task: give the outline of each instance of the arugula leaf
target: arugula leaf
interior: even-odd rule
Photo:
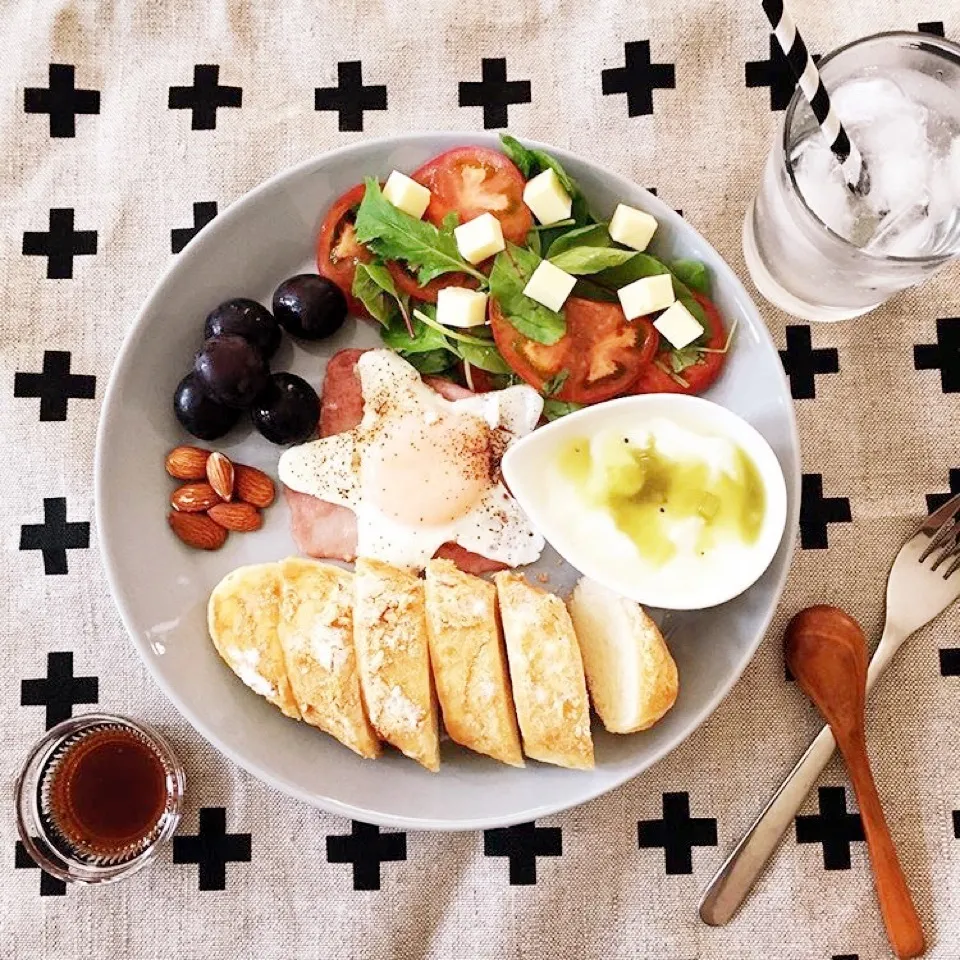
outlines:
[[[450,350],[450,345],[443,334],[425,323],[414,314],[412,318],[412,327],[415,333],[412,339],[399,317],[395,315],[388,326],[381,330],[381,338],[384,344],[410,360],[410,355],[438,350]]]
[[[545,382],[540,392],[546,397],[551,397],[560,391],[570,375],[569,369],[560,369],[557,373]]]
[[[446,350],[433,350],[411,354],[404,358],[422,374],[436,374],[445,372],[457,362],[457,356]]]
[[[508,243],[506,249],[497,255],[489,278],[490,295],[496,298],[504,317],[522,334],[528,338],[543,344],[553,344],[560,340],[566,331],[566,321],[563,314],[550,310],[523,294],[523,290],[542,258],[532,251]]]
[[[542,256],[542,245],[541,232],[534,226],[528,233],[524,244],[533,251],[538,256]]]
[[[461,359],[475,367],[494,374],[511,374],[512,370],[503,358],[494,344],[486,346],[480,346],[470,343],[456,343],[456,349]]]
[[[678,374],[682,373],[685,369],[698,363],[703,359],[701,351],[695,346],[689,346],[682,349],[678,349],[674,348],[669,351],[669,360],[670,366],[674,373]]]
[[[422,286],[444,273],[461,272],[469,274],[482,282],[486,281],[485,276],[461,258],[453,233],[450,218],[445,218],[442,230],[427,221],[419,220],[400,210],[384,198],[376,178],[366,178],[364,197],[357,211],[355,229],[357,241],[366,245],[383,258],[404,261],[416,268],[418,281]]]
[[[409,320],[407,299],[398,293],[389,270],[383,264],[376,262],[357,262],[352,287],[352,294],[360,300],[372,316],[385,326],[389,326],[398,309],[406,324]]]
[[[706,296],[710,296],[710,278],[706,266],[701,261],[690,259],[679,259],[669,264],[672,273],[691,290]]]
[[[562,401],[550,398],[544,401],[543,411],[543,415],[547,420],[552,421],[560,418],[583,408],[583,404],[567,401]]]
[[[570,274],[576,275],[595,274],[607,269],[621,266],[635,256],[637,252],[613,247],[574,246],[555,255],[551,255],[549,259],[552,264]]]
[[[606,224],[600,223],[598,224],[590,224],[572,229],[561,234],[552,242],[548,250],[548,257],[553,257],[579,245],[594,247],[609,247],[614,245]]]
[[[589,278],[579,277],[570,295],[596,301],[614,303],[618,303],[619,299],[615,291],[606,287],[601,286]]]

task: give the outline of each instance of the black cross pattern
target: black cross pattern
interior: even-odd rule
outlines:
[[[68,574],[67,550],[88,548],[90,528],[89,522],[66,522],[66,498],[44,498],[44,524],[25,524],[21,526],[20,550],[42,550],[44,565],[45,575],[64,575]]]
[[[658,191],[656,187],[650,187],[646,188],[648,192],[655,196],[658,196]],[[679,208],[674,208],[675,212],[680,216],[683,216],[683,210]]]
[[[47,257],[47,279],[71,279],[73,275],[73,258],[77,256],[93,255],[97,254],[97,232],[90,230],[74,231],[74,210],[70,208],[52,208],[49,213],[49,228],[47,232],[26,231],[23,235],[22,255]]]
[[[94,399],[96,379],[93,375],[79,375],[71,373],[71,353],[67,351],[44,351],[42,373],[15,372],[14,396],[18,398],[40,398],[39,421],[66,421],[69,399]]]
[[[65,896],[67,887],[66,882],[40,869],[40,896]],[[39,869],[38,865],[21,841],[17,839],[15,847],[15,869]],[[33,841],[39,845],[42,841],[34,836]]]
[[[76,115],[81,114],[98,114],[100,110],[100,94],[98,90],[75,89],[75,65],[49,64],[49,88],[26,88],[24,92],[24,109],[26,113],[49,114],[50,136],[54,138],[73,138],[76,134]]]
[[[851,868],[851,843],[865,841],[864,833],[859,813],[846,811],[846,789],[842,787],[819,787],[819,813],[815,815],[797,815],[795,827],[797,844],[820,843],[823,849],[823,862],[825,870],[845,870]]]
[[[98,678],[94,676],[74,677],[73,652],[50,652],[47,657],[47,674],[45,678],[25,679],[21,681],[21,706],[45,706],[45,726],[47,730],[73,716],[73,706],[80,704],[97,704],[99,692]]]
[[[531,103],[531,84],[529,80],[507,80],[506,58],[483,58],[481,68],[482,81],[464,81],[459,83],[459,106],[464,107],[483,107],[483,128],[502,128],[508,126],[508,109],[511,104]]]
[[[859,960],[859,954],[843,954],[841,955],[833,955],[832,960]]]
[[[788,325],[786,329],[786,349],[779,352],[784,369],[790,380],[792,399],[814,399],[816,395],[816,374],[833,374],[839,372],[839,360],[838,351],[834,348],[812,348],[811,331],[809,325]]]
[[[562,830],[556,827],[538,827],[533,821],[504,828],[487,829],[484,833],[484,855],[490,857],[509,857],[509,884],[514,885],[532,885],[537,883],[537,856],[562,856]]]
[[[917,370],[939,370],[943,393],[953,393],[960,392],[960,318],[953,317],[936,320],[937,344],[914,345],[914,365]]]
[[[383,111],[387,109],[387,89],[385,85],[374,85],[364,86],[362,78],[362,61],[347,61],[337,63],[338,81],[337,87],[315,88],[315,111],[338,111],[338,125],[341,132],[359,132],[363,130],[364,111],[369,110]]]
[[[935,493],[926,495],[926,502],[928,513],[931,513],[938,509],[954,496],[960,493],[960,468],[951,468],[948,475],[949,491],[945,493]]]
[[[960,839],[960,810],[956,810],[952,812],[954,836],[956,839]]]
[[[601,89],[603,95],[627,94],[628,117],[652,114],[654,109],[653,94],[654,89],[675,89],[675,69],[673,64],[651,63],[650,40],[625,42],[624,47],[624,57],[625,63],[623,67],[604,69],[601,73]]]
[[[947,677],[960,677],[960,648],[944,648],[939,650],[940,671],[942,676]]]
[[[788,61],[773,33],[769,33],[769,59],[764,61],[753,61],[746,63],[745,71],[746,85],[749,88],[768,86],[770,91],[770,110],[775,111],[783,111],[789,103],[796,87],[796,80]],[[820,60],[820,55],[813,55],[812,58],[815,63]]]
[[[945,37],[944,26],[943,21],[932,21],[928,22],[922,22],[918,23],[917,28],[918,32],[931,34],[940,37]]]
[[[353,821],[350,835],[334,835],[326,838],[327,860],[331,863],[350,863],[353,867],[353,890],[373,891],[380,890],[381,880],[381,863],[405,861],[407,857],[405,833],[394,833],[382,834],[376,825]]]
[[[801,548],[806,549],[828,549],[828,529],[830,524],[852,522],[852,517],[849,498],[843,497],[823,497],[823,474],[803,474],[801,492],[800,520]]]
[[[693,873],[692,850],[694,846],[718,846],[716,818],[690,818],[689,792],[663,793],[662,801],[663,817],[659,820],[638,821],[638,845],[639,849],[652,848],[664,848],[666,875]]]
[[[181,252],[184,248],[200,231],[204,227],[214,219],[218,212],[217,201],[202,201],[193,203],[193,210],[194,226],[184,228],[175,228],[171,230],[171,253],[176,254]]]
[[[168,109],[188,109],[192,111],[192,130],[216,129],[217,121],[217,109],[222,108],[240,108],[242,104],[242,87],[219,86],[219,65],[197,64],[194,68],[194,83],[192,87],[169,87]]]
[[[251,862],[251,833],[230,834],[226,833],[226,810],[222,807],[205,807],[200,809],[198,817],[198,833],[194,835],[180,835],[173,838],[173,862],[179,864],[199,864],[199,891],[224,890],[226,886],[226,863],[231,862]]]

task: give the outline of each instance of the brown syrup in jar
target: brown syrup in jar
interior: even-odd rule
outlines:
[[[49,815],[58,831],[67,842],[89,853],[108,856],[121,854],[150,838],[164,813],[168,799],[167,776],[164,764],[148,743],[131,731],[115,728],[96,730],[69,747],[56,764],[49,786]]]

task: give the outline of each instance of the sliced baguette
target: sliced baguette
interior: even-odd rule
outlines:
[[[281,563],[282,586],[278,632],[291,688],[304,721],[323,730],[363,757],[373,759],[380,754],[380,745],[365,713],[359,683],[353,636],[353,575],[333,565],[299,558],[289,558]]]
[[[595,765],[590,727],[589,708],[582,659],[569,613],[560,598],[530,585],[520,574],[501,571],[495,578],[517,714],[525,753],[531,758],[569,768],[589,769]]]
[[[431,771],[439,770],[438,718],[430,671],[423,581],[410,572],[377,560],[357,558],[354,580],[354,637],[362,690],[372,726],[380,737]]]
[[[593,706],[607,730],[613,733],[631,733],[647,729],[663,717],[675,703],[678,693],[678,674],[676,664],[657,626],[638,604],[619,595],[585,576],[579,581],[570,598],[568,604],[580,647]]]
[[[514,766],[524,766],[517,722],[514,710],[502,636],[496,610],[496,588],[489,581],[461,572],[451,560],[434,559],[426,567],[425,591],[430,657],[445,728],[452,740],[472,750]]]
[[[281,581],[280,565],[271,563],[241,567],[228,574],[212,592],[208,604],[208,629],[214,645],[222,658],[245,684],[280,709],[287,716],[301,720],[301,713],[288,680],[287,669],[278,633]]]

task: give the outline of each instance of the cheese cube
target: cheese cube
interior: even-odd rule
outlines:
[[[436,319],[441,325],[464,328],[483,325],[486,321],[487,294],[466,288],[450,286],[438,290]]]
[[[704,328],[679,300],[671,306],[654,322],[654,326],[662,336],[666,338],[675,349],[681,349],[687,346],[703,334]]]
[[[649,214],[621,203],[617,206],[608,228],[610,236],[614,241],[637,251],[642,251],[646,249],[658,226],[657,220]]]
[[[571,292],[576,282],[576,278],[544,259],[537,267],[524,289],[523,293],[527,296],[553,311],[558,312]]]
[[[618,289],[617,293],[623,310],[628,321],[669,307],[676,299],[670,273],[641,278]]]
[[[476,264],[505,249],[505,244],[499,220],[489,212],[481,215],[455,228],[454,233],[459,252],[469,263]]]
[[[556,173],[552,168],[548,168],[526,183],[523,193],[523,200],[541,224],[546,225],[569,218],[572,210],[572,199],[562,185]]]
[[[431,197],[430,190],[402,173],[394,170],[389,176],[383,189],[383,195],[392,205],[416,218],[421,219],[429,204]]]

